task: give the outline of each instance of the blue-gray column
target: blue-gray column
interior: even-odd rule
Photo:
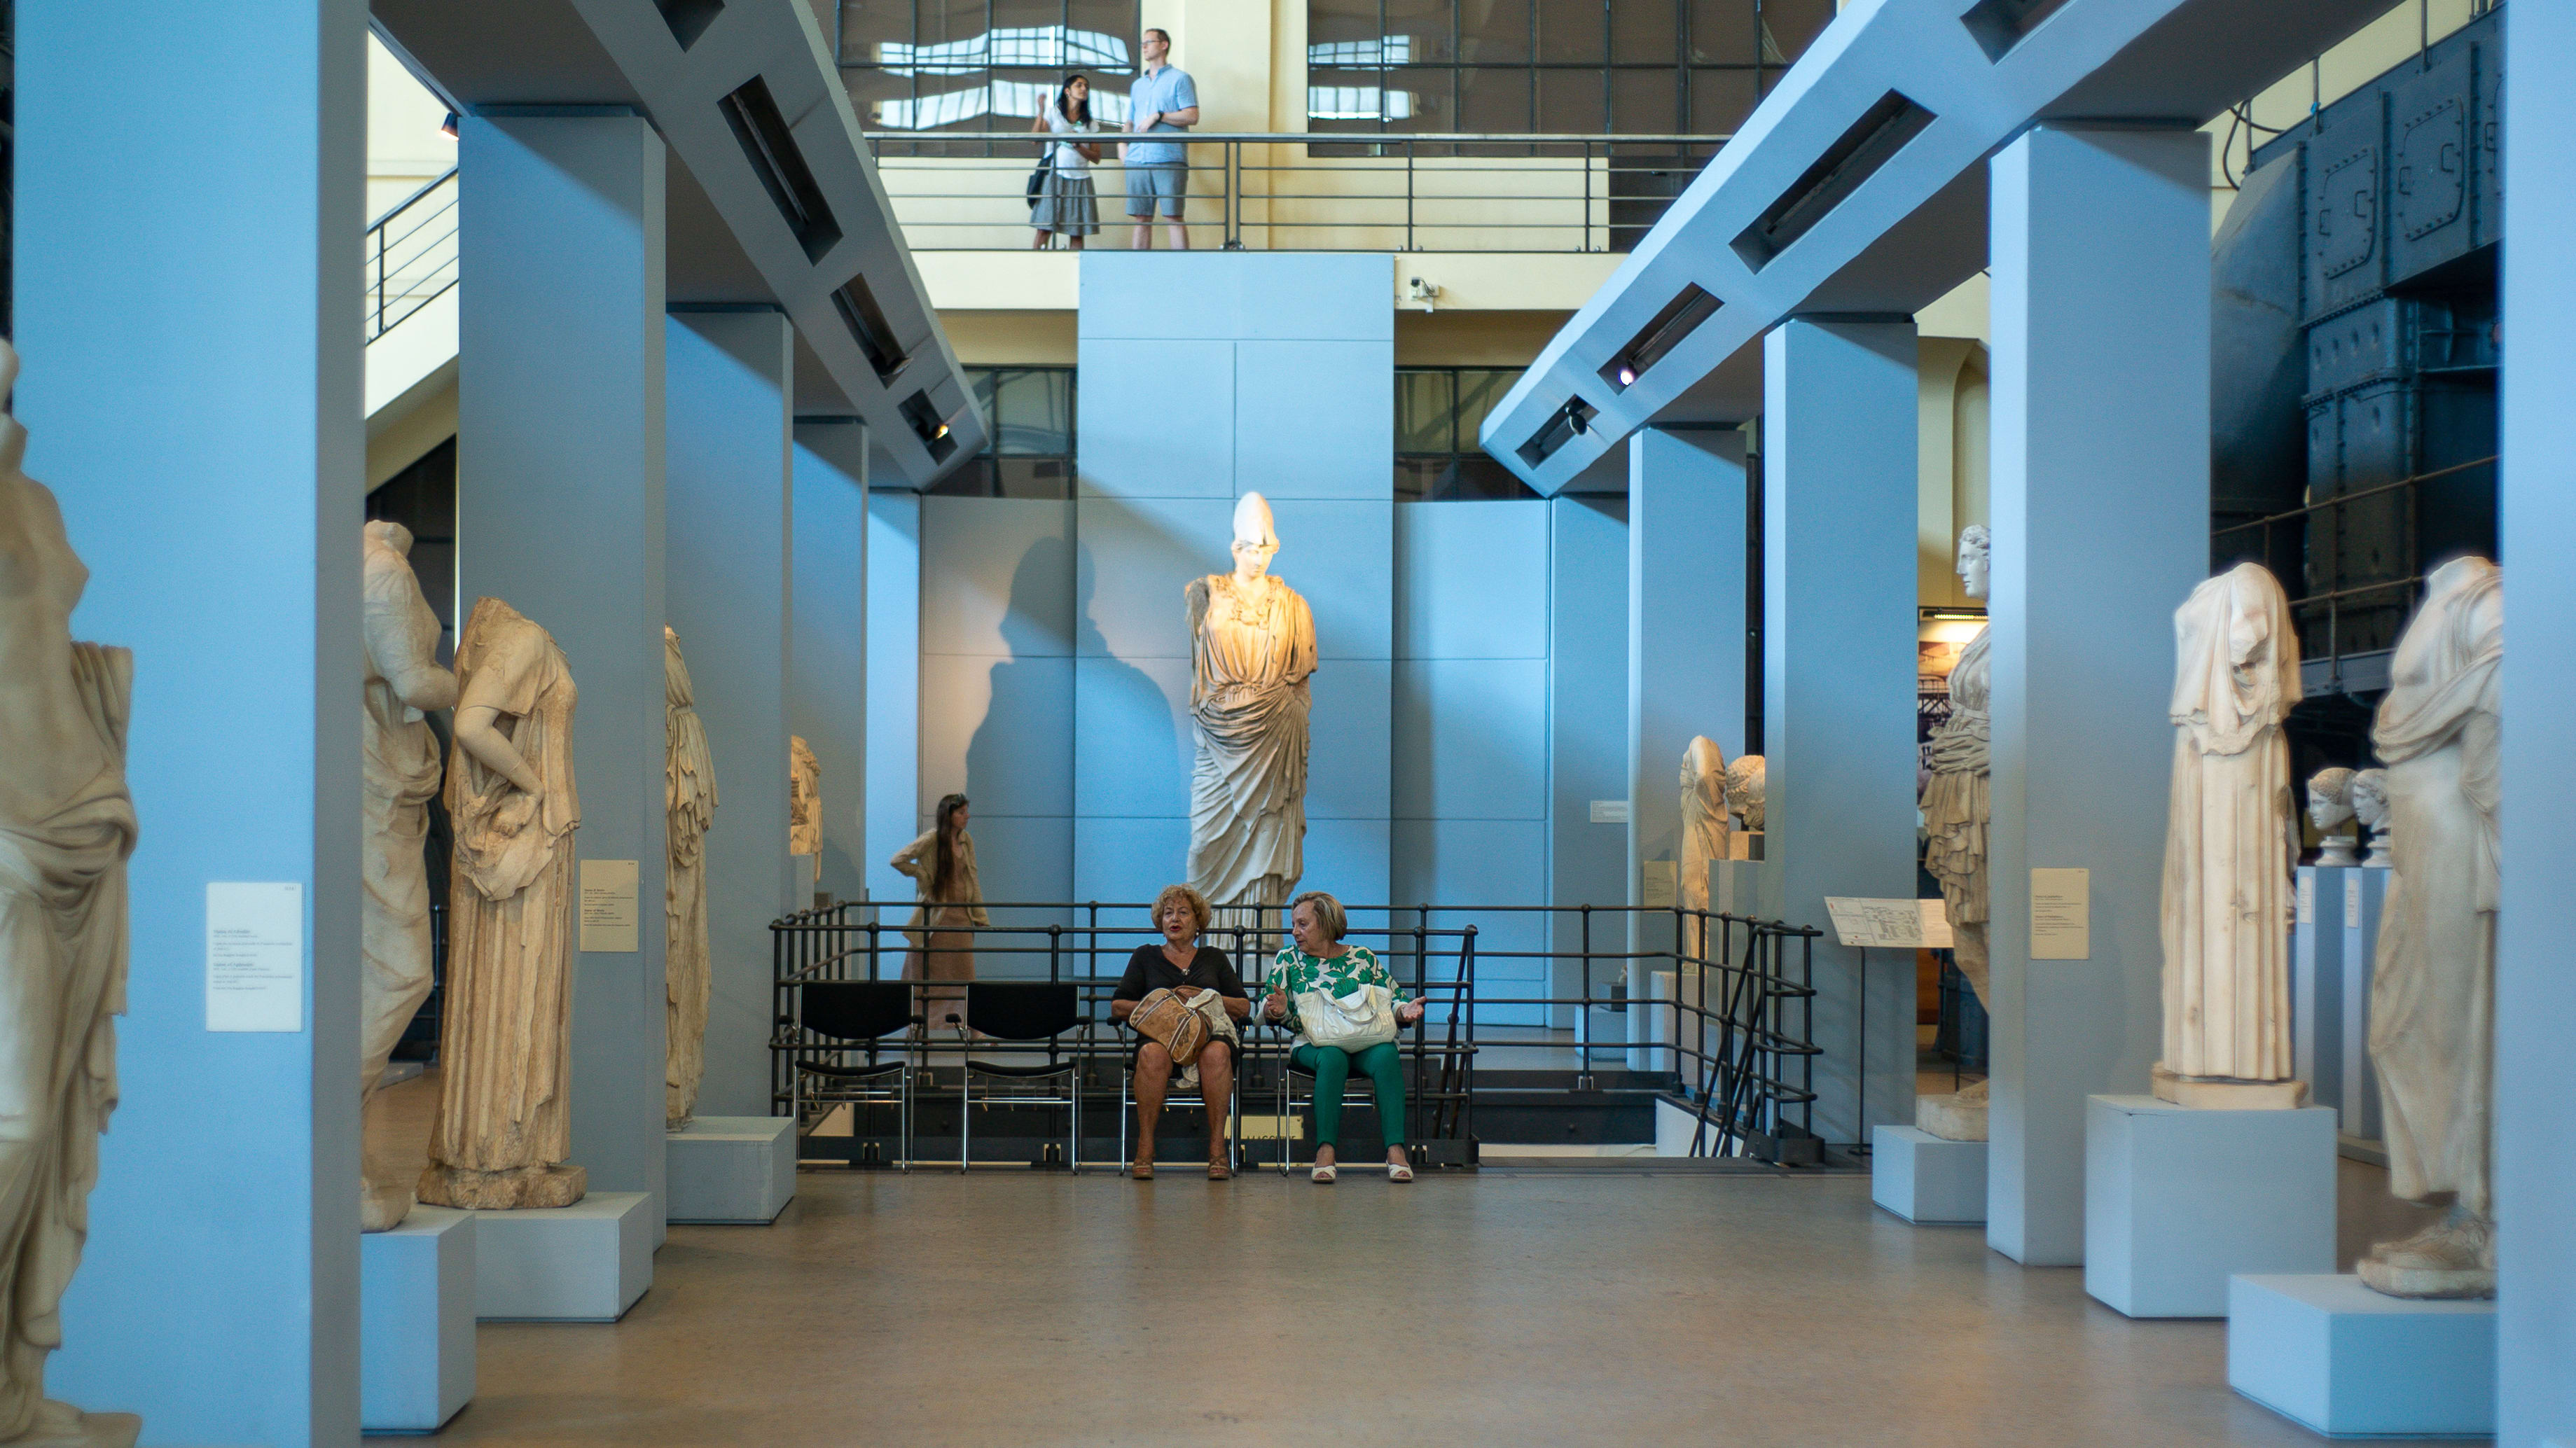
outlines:
[[[17,11],[16,415],[30,433],[25,468],[59,497],[70,542],[91,572],[72,636],[134,651],[126,772],[141,831],[130,867],[130,971],[116,1045],[121,1099],[103,1140],[82,1262],[61,1310],[65,1344],[49,1364],[48,1393],[89,1410],[141,1413],[148,1443],[355,1444],[357,1393],[359,582],[363,441],[357,238],[363,225],[364,6],[266,0],[161,13],[140,45],[132,7],[37,0]],[[206,1031],[206,887],[214,881],[299,882],[306,893],[303,1030],[269,1035]]]
[[[2161,1037],[2160,888],[2171,749],[2172,612],[2208,570],[2209,263],[2206,137],[2196,133],[2038,128],[2006,147],[1992,165],[1992,740],[1989,1244],[2026,1265],[2074,1265],[2082,1260],[2085,1096],[2145,1090]],[[2089,959],[2030,960],[2030,869],[2089,869]]]
[[[2576,1196],[2576,1101],[2566,1064],[2567,1023],[2576,1020],[2576,972],[2553,920],[2576,885],[2576,844],[2563,823],[2576,796],[2559,727],[2576,704],[2567,662],[2576,647],[2576,570],[2565,545],[2576,532],[2576,493],[2569,488],[2566,461],[2576,455],[2576,421],[2565,401],[2576,384],[2576,277],[2567,266],[2566,239],[2576,232],[2576,166],[2562,141],[2576,130],[2576,91],[2535,68],[2506,92],[2506,224],[2501,300],[2511,352],[2502,383],[2501,549],[2510,622],[2504,661],[2502,898],[2496,1004],[2496,1190],[2499,1227],[2499,1448],[2576,1442]],[[2511,54],[2535,59],[2576,54],[2576,9],[2563,4],[2508,7],[2505,22]]]
[[[1626,708],[1628,543],[1625,496],[1562,496],[1550,500],[1550,861],[1550,903],[1560,907],[1625,904],[1629,833],[1624,823],[1592,819],[1591,802],[1625,800],[1629,794]],[[1563,1000],[1581,993],[1583,931],[1579,915],[1556,916],[1551,995]],[[1596,921],[1595,948],[1613,948],[1625,942],[1625,925],[1613,914]],[[1578,1007],[1560,1006],[1549,1024],[1565,1030],[1575,1027]]]
[[[638,862],[639,951],[578,953],[572,1022],[571,1161],[586,1167],[592,1192],[650,1192],[657,1221],[664,1207],[665,938],[657,923],[665,876],[664,542],[665,476],[664,143],[636,117],[571,114],[465,118],[460,139],[460,263],[474,281],[460,289],[459,597],[497,596],[549,631],[565,654],[578,688],[574,755],[583,819],[574,841],[580,858]]]
[[[864,877],[869,898],[903,907],[914,898],[914,882],[886,862],[926,826],[919,803],[921,688],[921,499],[917,493],[882,489],[868,494],[866,693],[866,765],[868,780]]]
[[[816,888],[840,900],[857,900],[866,893],[868,788],[867,637],[868,434],[856,418],[806,420],[795,423],[792,488],[790,725],[813,748],[823,774],[822,851]]]
[[[709,1115],[767,1115],[769,1102],[768,1022],[772,1016],[773,968],[769,923],[799,903],[788,847],[790,749],[788,744],[790,456],[793,328],[775,309],[704,311],[681,308],[669,317],[666,332],[668,440],[666,618],[680,639],[716,773],[720,807],[704,842],[711,985],[699,1112]]]
[[[1630,811],[1624,903],[1645,904],[1644,879],[1647,863],[1678,860],[1681,766],[1691,738],[1706,734],[1732,761],[1744,748],[1746,497],[1744,434],[1739,430],[1675,431],[1648,428],[1629,439],[1626,790]],[[1669,950],[1674,943],[1671,916],[1632,916],[1626,938],[1632,951]],[[1647,997],[1652,963],[1636,960],[1625,971],[1631,1002]],[[1624,1019],[1632,1037],[1647,1028],[1649,1015],[1633,1006]],[[1595,928],[1595,949],[1613,945],[1620,937]],[[1598,989],[1617,973],[1596,972]]]
[[[1770,914],[1828,932],[1814,943],[1816,1131],[1830,1142],[1866,1142],[1872,1124],[1913,1121],[1915,971],[1910,950],[1864,953],[1834,941],[1826,896],[1911,899],[1915,896],[1917,390],[1915,327],[1907,322],[1833,322],[1792,319],[1765,338],[1765,884]]]

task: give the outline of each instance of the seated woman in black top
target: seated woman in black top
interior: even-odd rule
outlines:
[[[1154,990],[1169,988],[1187,1000],[1213,990],[1230,1021],[1247,1019],[1252,1008],[1237,971],[1223,953],[1196,943],[1213,915],[1206,898],[1187,885],[1171,885],[1158,894],[1152,917],[1165,943],[1140,946],[1132,956],[1111,1001],[1111,1019],[1125,1022],[1141,1000]],[[1200,1092],[1207,1109],[1209,1136],[1208,1174],[1212,1181],[1229,1177],[1223,1146],[1234,1073],[1234,1040],[1221,1031],[1211,1036],[1194,1063]],[[1159,1041],[1143,1040],[1136,1053],[1134,1086],[1139,1118],[1138,1144],[1131,1175],[1138,1180],[1152,1179],[1157,1125],[1175,1067],[1170,1053]]]

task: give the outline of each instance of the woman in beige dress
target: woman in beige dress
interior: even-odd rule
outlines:
[[[441,1043],[442,1096],[418,1196],[423,1202],[459,1208],[503,1209],[570,1206],[586,1193],[586,1171],[567,1163],[574,850],[571,836],[580,822],[572,755],[575,686],[564,656],[546,631],[498,599],[479,598],[456,650],[460,689],[446,798],[455,836],[448,970]]]
[[[923,1021],[935,1031],[953,1014],[963,1021],[965,1001],[964,983],[975,979],[973,937],[966,928],[990,925],[983,906],[973,841],[966,831],[969,818],[968,798],[951,793],[940,800],[933,827],[893,856],[891,867],[915,879],[918,905],[906,928],[908,944],[902,979],[928,983],[919,993]]]

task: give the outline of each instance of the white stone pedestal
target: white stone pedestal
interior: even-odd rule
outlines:
[[[1918,1225],[1982,1225],[1986,1219],[1988,1143],[1983,1141],[1950,1141],[1910,1126],[1883,1124],[1873,1129],[1873,1202],[1902,1219]]]
[[[653,1214],[647,1194],[594,1192],[568,1208],[475,1212],[476,1317],[486,1320],[615,1321],[642,1295],[651,1282]]]
[[[674,1223],[766,1224],[774,1221],[795,1193],[796,1143],[792,1117],[700,1117],[666,1136],[668,1219]]]
[[[2342,1109],[2340,1127],[2344,1134],[2365,1141],[2381,1141],[2383,1131],[2379,1086],[2369,1050],[2370,1003],[2380,920],[2391,873],[2388,869],[2363,867],[2348,872],[2340,917],[2345,930],[2342,949],[2343,997],[2340,1003]]]
[[[2420,1301],[2387,1297],[2370,1290],[2354,1275],[2237,1275],[2229,1290],[2228,1375],[2233,1389],[2316,1432],[2332,1436],[2481,1437],[2496,1432],[2497,1348],[2495,1305],[2492,1301]]]
[[[366,1432],[434,1432],[461,1410],[474,1393],[476,1368],[475,1320],[476,1248],[475,1214],[421,1203],[397,1229],[361,1235],[361,1424]]]
[[[2189,1109],[2147,1096],[2088,1096],[2084,1279],[2088,1294],[2130,1317],[2220,1317],[2228,1311],[2228,1279],[2232,1274],[2326,1272],[2335,1264],[2336,1112],[2315,1106],[2292,1110]]]

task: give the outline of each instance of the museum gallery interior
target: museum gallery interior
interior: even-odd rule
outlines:
[[[258,0],[189,6],[0,0],[0,1446],[310,1448],[393,1434],[488,1445],[1315,1442],[2266,1445],[2366,1437],[2576,1448],[2576,977],[2552,911],[2575,893],[2576,471],[2576,5],[2552,0]]]

